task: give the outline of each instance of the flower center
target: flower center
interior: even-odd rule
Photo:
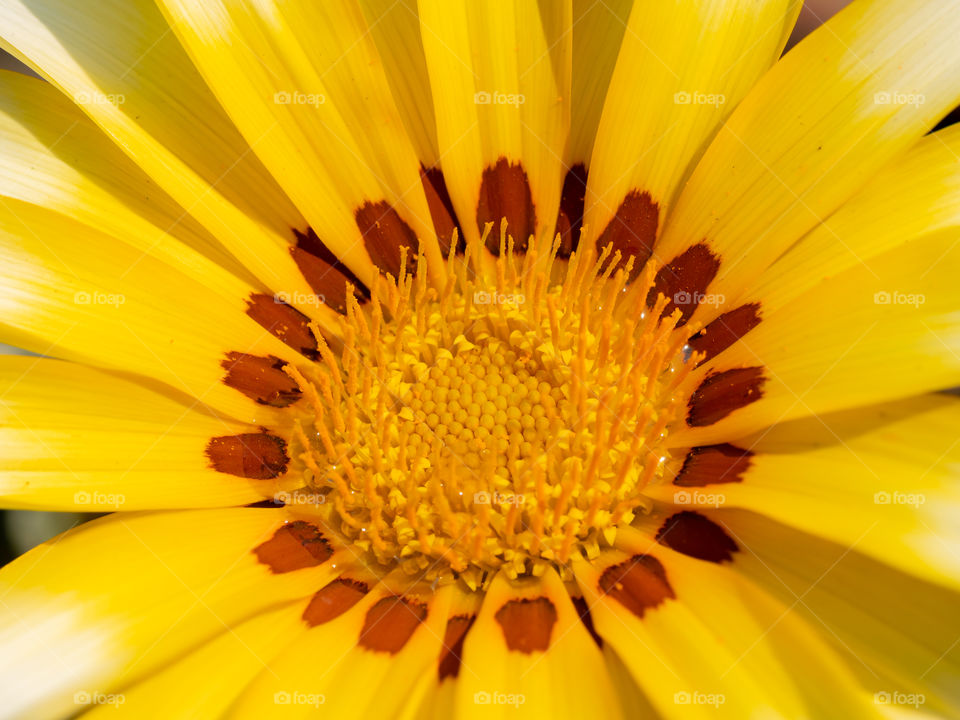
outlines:
[[[424,258],[419,258],[415,276],[401,269],[399,281],[377,279],[367,306],[351,298],[342,325],[343,346],[335,350],[321,342],[322,362],[307,370],[288,369],[309,401],[309,411],[296,419],[295,437],[307,487],[327,493],[319,511],[362,552],[382,564],[441,581],[460,578],[473,588],[482,584],[490,571],[499,569],[511,576],[540,573],[550,563],[568,577],[565,567],[574,551],[594,557],[646,501],[641,490],[664,471],[664,439],[678,404],[673,392],[693,362],[684,362],[682,349],[691,329],[675,329],[679,313],[661,319],[665,298],[648,310],[643,302],[652,280],[647,273],[628,288],[629,271],[609,249],[594,261],[575,254],[567,261],[556,260],[556,253],[515,255],[502,232],[500,257],[491,260],[481,242],[468,244],[465,255],[448,257],[444,288],[429,287]]]

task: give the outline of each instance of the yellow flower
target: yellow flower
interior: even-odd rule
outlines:
[[[110,512],[27,553],[0,571],[0,714],[4,717],[389,717],[882,717],[914,712],[960,717],[959,399],[936,391],[960,385],[960,128],[927,133],[960,99],[960,14],[952,0],[859,0],[779,60],[800,0],[476,0],[198,0],[2,1],[1,43],[49,81],[0,72],[0,339],[47,357],[0,357],[0,495],[6,508]]]

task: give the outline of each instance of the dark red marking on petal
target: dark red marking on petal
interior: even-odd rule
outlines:
[[[318,344],[310,325],[310,318],[285,302],[278,296],[255,293],[248,299],[247,315],[291,348],[314,360],[318,358]]]
[[[213,468],[220,472],[251,479],[271,479],[282,475],[286,470],[289,460],[286,451],[286,443],[284,439],[264,433],[248,433],[210,438],[206,450],[206,454]]]
[[[607,568],[600,577],[598,584],[600,591],[616,600],[641,619],[647,610],[655,608],[668,599],[675,599],[676,595],[667,579],[665,570],[659,560],[649,555],[638,554],[623,562]]]
[[[689,426],[698,427],[707,426],[717,422],[731,413],[756,401],[763,395],[763,387],[766,381],[762,367],[756,366],[729,370],[708,375],[690,397],[688,407],[687,422]]]
[[[355,219],[371,259],[381,270],[398,279],[401,265],[401,247],[408,247],[406,269],[410,272],[415,269],[415,260],[418,247],[418,240],[413,230],[385,200],[374,203],[367,201],[355,211]]]
[[[370,589],[366,583],[346,578],[338,578],[316,592],[305,609],[302,617],[309,627],[313,627],[330,621],[338,617],[351,608],[365,596]]]
[[[715,277],[720,267],[720,258],[709,249],[706,244],[701,242],[690,247],[659,270],[647,298],[647,303],[651,308],[655,303],[659,294],[666,296],[669,301],[663,312],[663,316],[669,316],[678,307],[682,312],[678,327],[686,323],[704,297],[707,289]]]
[[[585,598],[583,597],[571,597],[571,599],[577,614],[598,647],[603,648],[603,641],[596,631],[594,625],[590,611]]]
[[[576,249],[579,243],[585,204],[585,197],[588,173],[583,163],[577,163],[568,170],[563,183],[555,233],[560,233],[561,240],[558,256],[568,258]]]
[[[444,635],[443,644],[438,665],[438,680],[442,681],[449,676],[455,678],[458,676],[462,658],[464,641],[467,633],[475,621],[476,616],[464,614],[452,617],[448,621]]]
[[[466,246],[462,231],[451,200],[441,168],[437,167],[427,169],[421,166],[421,179],[434,227],[443,256],[447,257],[455,228],[458,234],[458,253],[464,252]]]
[[[493,222],[493,227],[486,243],[487,248],[493,255],[499,255],[500,247],[500,223],[503,218],[507,219],[508,234],[513,237],[515,252],[526,252],[530,236],[534,234],[536,229],[536,214],[527,174],[520,163],[511,163],[504,157],[500,157],[494,165],[488,167],[483,171],[477,210],[477,224],[482,235],[486,223]]]
[[[544,596],[532,599],[519,599],[507,601],[495,614],[495,618],[501,627],[509,650],[522,652],[528,654],[534,651],[544,651],[548,649],[553,628],[557,621],[557,611],[552,601]]]
[[[260,562],[268,566],[273,573],[280,574],[320,565],[327,561],[334,554],[331,545],[315,525],[304,521],[294,521],[278,528],[271,539],[256,547],[253,551]]]
[[[227,372],[223,382],[228,386],[237,390],[257,403],[274,407],[286,407],[300,399],[301,393],[295,381],[282,370],[286,362],[272,356],[263,357],[236,352],[229,352],[220,364]]]
[[[370,291],[320,240],[311,227],[304,233],[294,230],[297,241],[296,247],[291,247],[291,255],[310,286],[320,297],[324,304],[343,314],[346,310],[347,283],[353,284],[359,301],[364,302],[370,298]]]
[[[597,251],[601,253],[608,244],[612,244],[612,250],[621,252],[621,263],[625,264],[631,255],[635,258],[631,275],[631,280],[637,276],[650,256],[656,239],[659,222],[659,206],[646,191],[632,190],[626,196],[615,214],[597,240]]]
[[[760,303],[750,303],[722,314],[708,324],[690,339],[689,343],[691,350],[705,355],[700,364],[714,357],[727,348],[759,324],[761,320],[760,311]]]
[[[744,474],[752,463],[753,452],[728,444],[693,447],[686,457],[682,467],[673,480],[674,485],[686,487],[702,487],[713,484],[741,482]]]
[[[358,643],[369,650],[394,654],[400,651],[427,616],[427,606],[420,602],[399,596],[392,596],[381,599],[371,607],[367,613]]]
[[[732,559],[732,554],[739,550],[738,546],[719,525],[699,513],[691,511],[683,511],[670,516],[656,534],[656,538],[659,543],[683,554],[699,559],[717,563],[721,563]]]

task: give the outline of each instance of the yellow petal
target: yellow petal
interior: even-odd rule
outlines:
[[[439,157],[435,115],[420,30],[420,23],[416,0],[359,0],[383,65],[383,68],[405,128],[421,162],[428,168],[439,165]]]
[[[228,716],[232,718],[307,717],[319,711],[339,718],[402,717],[405,709],[416,707],[420,698],[412,686],[435,663],[440,651],[451,588],[429,591],[398,593],[399,587],[410,582],[396,575],[385,579],[345,612],[320,624],[300,623],[303,629],[291,646],[266,667],[235,704]]]
[[[91,720],[104,720],[108,718],[135,718],[139,720],[167,720],[171,718],[207,718],[220,717],[255,676],[299,635],[302,627],[300,617],[307,602],[301,600],[261,614],[225,629],[219,636],[131,687],[122,688],[115,693],[80,691],[78,705],[86,704],[92,709],[82,717]]]
[[[158,379],[175,389],[252,424],[270,424],[273,408],[259,404],[225,383],[227,353],[236,352],[293,361],[304,358],[247,316],[245,299],[236,296],[231,303],[168,265],[64,217],[34,205],[8,200],[0,205],[0,226],[3,281],[0,285],[2,336],[14,345],[37,352]],[[208,263],[213,284],[216,267]]]
[[[606,96],[589,167],[584,223],[588,241],[603,246],[610,242],[626,256],[636,255],[638,268],[651,254],[659,227],[674,204],[675,197],[718,128],[780,54],[802,4],[796,0],[734,0],[719,2],[664,3],[658,0],[638,0],[634,4]]]
[[[960,400],[946,395],[934,395],[783,424],[752,438],[737,441],[738,446],[749,451],[745,469],[732,477],[715,476],[716,483],[701,487],[710,475],[697,473],[697,487],[666,485],[650,489],[650,495],[662,500],[692,506],[736,507],[752,510],[797,529],[835,541],[919,577],[960,589],[960,535],[953,519],[960,510],[960,486],[955,479],[960,456],[955,430],[960,426]],[[804,446],[817,441],[817,447]]]
[[[5,711],[35,718],[58,717],[75,710],[75,693],[112,692],[144,676],[248,617],[289,600],[304,597],[331,577],[342,553],[335,553],[324,562],[302,563],[301,569],[275,573],[253,550],[272,539],[288,517],[282,510],[242,508],[110,515],[70,531],[28,552],[0,570],[0,592],[4,607],[0,627],[0,639],[7,650],[0,661],[5,680],[0,691]]]
[[[541,577],[513,583],[500,573],[492,580],[480,612],[464,643],[463,660],[456,689],[456,716],[474,718],[493,716],[550,717],[622,717],[618,699],[606,672],[601,654],[587,630],[558,575],[551,568]]]
[[[877,693],[924,696],[923,710],[946,716],[955,716],[960,694],[956,679],[960,674],[960,617],[956,612],[959,594],[903,573],[860,553],[856,545],[838,544],[789,528],[750,511],[722,509],[701,512],[719,525],[738,547],[728,567],[799,615],[807,625],[826,638],[863,687],[872,706]],[[641,523],[649,543],[663,516],[645,518]],[[807,687],[819,693],[819,684],[811,682]],[[826,716],[847,716],[845,712],[833,712]],[[698,567],[709,567],[711,563],[697,562]]]
[[[811,232],[759,278],[755,289],[751,288],[749,296],[762,303],[763,312],[768,314],[823,279],[860,263],[870,264],[872,258],[917,238],[960,225],[960,126],[954,125],[924,137],[905,153],[885,168],[866,186]]]
[[[279,480],[253,480],[219,472],[212,467],[207,451],[211,438],[260,432],[258,427],[219,419],[199,412],[169,396],[92,368],[48,359],[0,355],[0,383],[5,389],[0,409],[0,503],[6,507],[40,509],[102,511],[243,505],[275,495],[280,490]]]
[[[328,2],[261,3],[243,7],[217,2],[200,4],[183,0],[170,0],[161,4],[178,36],[232,119],[322,240],[369,285],[375,265],[398,276],[401,243],[415,249],[419,237],[432,265],[439,270],[443,263],[420,178],[420,166],[391,95],[384,70],[359,5],[343,0]]]
[[[775,601],[725,567],[697,561],[666,549],[640,533],[624,531],[617,536],[622,551],[604,553],[593,563],[580,560],[573,567],[590,609],[599,635],[618,653],[659,716],[675,718],[710,717],[823,717],[832,712],[844,717],[872,717],[863,692],[831,648],[783,604]]]
[[[759,274],[798,239],[834,211],[895,157],[903,152],[960,101],[960,89],[956,82],[960,61],[956,40],[960,29],[960,15],[941,3],[905,3],[900,0],[868,0],[851,4],[784,56],[742,101],[718,133],[691,176],[666,225],[657,249],[658,259],[672,265],[663,272],[675,290],[719,296],[732,304]],[[692,249],[698,262],[681,256]],[[701,310],[710,311],[715,305],[700,303]]]
[[[430,0],[419,3],[421,31],[437,119],[437,131],[442,167],[453,205],[467,239],[478,240],[487,221],[495,223],[488,249],[498,252],[500,220],[506,216],[517,247],[526,247],[530,235],[549,244],[553,238],[564,171],[562,159],[569,129],[570,100],[571,12],[568,3],[514,0],[492,3],[451,2]]]
[[[956,242],[956,229],[946,229],[897,248],[822,281],[768,317],[742,339],[691,375],[686,389],[692,393],[686,420],[688,427],[671,435],[671,442],[686,446],[723,442],[788,419],[884,402],[957,385],[960,373],[960,288],[956,281],[956,268],[960,266],[960,247]]]
[[[304,230],[307,224],[240,135],[202,79],[152,0],[52,3],[41,0],[5,0],[0,6],[4,17],[0,45],[17,56],[77,103],[149,176],[269,286],[278,290],[309,291],[288,252],[294,228]]]

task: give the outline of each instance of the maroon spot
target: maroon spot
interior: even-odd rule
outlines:
[[[401,262],[401,247],[408,247],[406,269],[411,272],[415,267],[415,257],[418,246],[417,237],[413,230],[385,200],[372,203],[368,201],[355,211],[355,219],[371,259],[383,272],[391,274],[395,278],[399,277]]]
[[[273,573],[280,574],[320,565],[328,560],[333,554],[333,549],[317,527],[304,521],[295,521],[278,528],[271,539],[254,548],[254,552],[260,562],[268,566]]]
[[[509,650],[528,654],[534,651],[546,651],[549,647],[552,630],[557,620],[557,612],[553,603],[546,596],[533,599],[510,600],[495,613],[495,618],[501,627]]]
[[[351,608],[361,599],[365,596],[369,589],[366,583],[345,578],[338,578],[317,591],[311,599],[302,616],[304,621],[311,627],[331,621]]]
[[[727,348],[759,324],[761,320],[759,303],[751,303],[727,312],[717,317],[690,339],[689,344],[692,351],[705,354],[700,364],[714,357]]]
[[[563,183],[555,233],[559,233],[561,238],[560,248],[557,254],[561,257],[569,257],[576,249],[579,242],[585,204],[585,197],[587,181],[587,171],[583,163],[577,163],[568,170]]]
[[[458,234],[458,252],[463,252],[466,246],[463,236],[445,181],[443,174],[439,167],[427,169],[421,166],[421,178],[434,227],[444,258],[448,253],[455,228]]]
[[[514,238],[514,251],[519,252],[526,252],[530,236],[536,232],[536,215],[527,175],[520,163],[512,164],[504,157],[500,157],[495,165],[488,167],[483,171],[477,211],[477,224],[482,235],[486,222],[495,223],[486,243],[487,249],[495,255],[499,255],[500,247],[500,222],[505,217],[508,224],[508,233]]]
[[[621,251],[621,263],[626,263],[631,255],[635,258],[631,275],[631,280],[637,276],[652,253],[659,222],[659,207],[649,193],[632,190],[626,196],[615,214],[597,240],[597,249],[601,252],[610,243],[614,251]]]
[[[585,598],[583,597],[571,597],[571,599],[577,614],[598,647],[603,648],[603,642],[595,629],[591,614]]]
[[[348,282],[354,286],[359,300],[364,303],[370,296],[370,291],[320,240],[311,227],[304,233],[294,230],[297,241],[296,247],[291,247],[291,254],[302,274],[322,302],[342,314],[346,312],[347,286]]]
[[[683,554],[699,559],[717,563],[733,559],[731,554],[739,550],[737,545],[720,526],[699,513],[690,511],[683,511],[670,516],[657,533],[656,538],[659,543]]]
[[[262,357],[236,352],[229,352],[220,364],[227,372],[223,382],[228,386],[239,391],[249,398],[260,404],[276,407],[286,407],[297,401],[302,396],[295,381],[282,370],[286,362],[272,356]]]
[[[692,394],[688,405],[687,424],[694,427],[708,426],[720,420],[736,410],[746,406],[762,397],[762,389],[766,381],[762,367],[749,367],[729,370],[709,375]]]
[[[457,678],[460,669],[465,637],[476,619],[476,615],[459,615],[449,618],[446,628],[438,666],[438,680],[441,681],[448,677]]]
[[[642,618],[646,610],[654,608],[668,599],[675,599],[676,595],[667,580],[665,571],[660,561],[651,556],[638,554],[623,562],[607,568],[600,577],[598,584],[600,591],[616,600],[634,614]]]
[[[318,346],[316,338],[309,326],[310,322],[308,317],[276,296],[254,293],[248,300],[247,314],[270,333],[295,350],[312,359],[316,359]]]
[[[751,465],[753,455],[751,451],[741,449],[729,444],[719,444],[693,448],[688,454],[681,469],[673,480],[674,485],[686,487],[701,487],[714,484],[741,482],[744,474]]]
[[[370,608],[366,616],[358,643],[369,650],[394,654],[400,651],[427,616],[427,606],[422,603],[398,596],[391,596],[380,600]]]
[[[264,433],[247,433],[230,436],[213,437],[208,444],[205,452],[214,469],[220,472],[251,479],[270,479],[278,477],[285,472],[289,461],[286,451],[286,443],[283,439]]]
[[[655,303],[659,294],[663,294],[669,301],[663,312],[663,317],[672,314],[677,307],[681,310],[681,318],[677,325],[681,326],[687,322],[703,298],[708,287],[718,272],[720,265],[720,258],[709,249],[706,244],[701,242],[690,247],[659,270],[647,298],[647,303],[651,308]]]

